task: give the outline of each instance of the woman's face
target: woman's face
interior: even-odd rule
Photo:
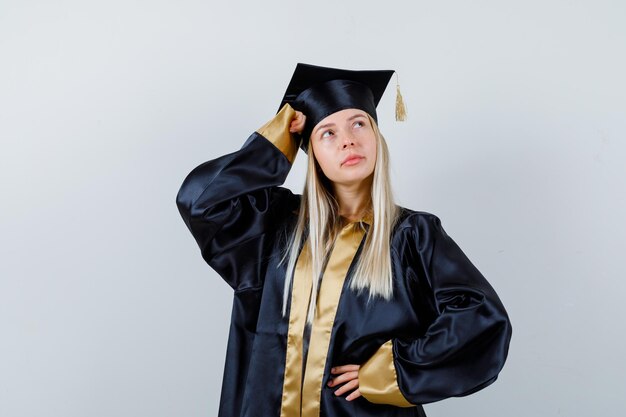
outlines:
[[[323,172],[334,184],[349,185],[357,185],[372,175],[375,167],[377,147],[376,136],[367,114],[363,110],[353,109],[345,109],[332,114],[326,117],[315,126],[311,134],[310,141],[315,157]]]

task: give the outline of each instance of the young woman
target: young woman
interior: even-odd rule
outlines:
[[[389,183],[389,160],[386,142],[377,127],[376,106],[393,72],[389,71],[349,71],[298,64],[278,114],[250,137],[238,151],[199,165],[185,178],[176,200],[181,214],[200,247],[203,258],[235,290],[219,413],[220,417],[425,416],[421,404],[472,393],[494,382],[506,359],[511,333],[509,318],[495,291],[448,235],[435,215],[400,207],[394,204]],[[282,187],[300,145],[308,154],[308,168],[303,197]]]

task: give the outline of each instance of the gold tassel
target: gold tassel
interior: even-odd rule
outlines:
[[[401,92],[400,93],[400,88],[399,84],[396,84],[396,100],[395,113],[396,121],[405,121],[407,116],[406,109]]]

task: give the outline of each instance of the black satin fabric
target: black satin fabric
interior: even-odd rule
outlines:
[[[321,121],[329,115],[341,110],[352,108],[363,110],[370,115],[373,119],[377,121],[376,105],[373,94],[370,88],[361,83],[349,80],[341,80],[339,79],[326,82],[307,89],[297,96],[297,97],[291,104],[294,109],[300,111],[306,115],[306,120],[302,135],[301,147],[306,152],[308,148],[309,139],[313,128]]]
[[[511,325],[503,305],[491,286],[444,230],[434,214],[403,209],[392,237],[392,255],[395,299],[387,301],[377,298],[368,303],[367,293],[358,295],[345,286],[337,309],[322,385],[320,415],[328,417],[350,416],[377,417],[425,416],[421,405],[453,396],[465,396],[494,382],[506,359],[511,335]],[[200,247],[202,256],[235,291],[219,412],[219,417],[279,417],[285,365],[288,317],[282,317],[281,310],[285,265],[278,265],[288,234],[295,221],[300,197],[281,187],[290,169],[289,161],[274,145],[256,132],[240,150],[200,165],[191,172],[184,181],[177,196],[177,205],[184,220]],[[363,364],[384,342],[392,340],[399,387],[406,399],[419,406],[407,408],[371,403],[362,397],[350,402],[333,394],[335,389],[327,386],[331,367],[346,364]]]

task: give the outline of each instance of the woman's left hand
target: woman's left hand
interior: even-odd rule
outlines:
[[[344,385],[337,389],[334,393],[337,396],[342,395],[348,391],[352,391],[346,398],[346,400],[351,401],[362,395],[359,390],[358,371],[361,365],[345,365],[331,368],[331,374],[336,375],[328,382],[328,386],[331,387],[337,386],[343,383]]]

